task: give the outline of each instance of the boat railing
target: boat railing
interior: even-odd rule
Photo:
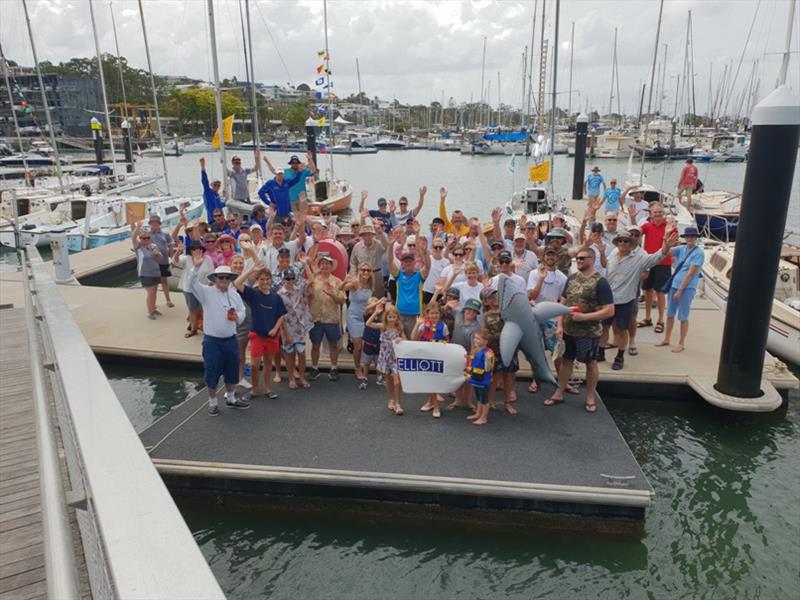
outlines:
[[[42,472],[42,506],[48,598],[78,598],[72,531],[67,514],[73,508],[92,596],[107,598],[224,598],[223,594],[192,535],[138,437],[109,382],[61,296],[49,270],[34,246],[26,246],[22,259],[28,311],[28,333],[31,344],[31,363],[37,407],[37,440],[45,438],[39,449]],[[56,441],[59,437],[63,450],[64,470],[60,462]]]

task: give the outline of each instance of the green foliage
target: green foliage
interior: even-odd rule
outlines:
[[[207,88],[191,88],[186,90],[173,90],[164,109],[165,115],[174,117],[178,119],[182,131],[186,126],[201,125],[207,130],[215,128],[216,114],[215,94],[213,89]],[[246,111],[246,105],[238,95],[230,92],[223,92],[221,96],[223,118],[233,114],[238,114],[243,116]]]
[[[285,126],[292,130],[298,131],[303,129],[305,122],[309,115],[306,101],[298,101],[300,102],[295,102],[289,106],[283,119]]]

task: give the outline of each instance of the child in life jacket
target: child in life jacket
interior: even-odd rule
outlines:
[[[467,381],[473,390],[473,396],[477,403],[476,412],[466,418],[478,426],[486,424],[488,419],[489,405],[488,391],[491,384],[494,365],[494,354],[488,346],[489,332],[485,329],[480,329],[473,334],[473,345],[468,356],[466,371]]]
[[[417,318],[412,334],[412,340],[444,343],[448,343],[449,337],[449,332],[447,326],[441,319],[441,308],[436,304],[429,304],[425,309],[425,316]],[[424,412],[432,411],[433,417],[438,419],[441,415],[440,404],[443,400],[442,396],[438,394],[430,394],[427,401],[421,409]]]

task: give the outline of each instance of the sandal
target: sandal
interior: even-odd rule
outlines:
[[[595,413],[597,410],[597,404],[594,402],[590,403],[586,402],[585,407],[586,412],[591,413]]]
[[[635,346],[633,346],[628,349],[628,351],[629,355],[634,356],[638,355],[638,348]]]
[[[302,389],[307,389],[311,388],[311,384],[307,381],[306,380],[302,380],[301,382],[300,380],[300,387],[304,388]]]
[[[612,365],[612,369],[615,370],[619,370],[623,369],[624,365],[624,359],[619,357],[616,357],[613,362]]]
[[[398,406],[394,408],[394,414],[398,416],[400,416],[404,415],[404,412],[402,408]]]
[[[660,322],[657,322],[654,329],[654,333],[659,334],[664,332],[664,323]]]
[[[198,331],[197,330],[193,330],[186,333],[185,333],[184,337],[186,338],[190,338],[197,335],[198,333]]]
[[[653,326],[652,319],[642,319],[644,320],[638,322],[637,325],[638,328],[643,328]]]
[[[551,397],[545,400],[544,401],[544,405],[550,407],[564,402],[563,398],[558,399]]]
[[[265,395],[268,399],[273,400],[278,398],[279,397],[277,393],[273,392],[267,392]]]
[[[288,384],[288,389],[297,389],[297,383],[294,381],[290,381]]]
[[[576,395],[580,393],[578,388],[574,386],[570,385],[567,385],[564,391],[569,394]]]
[[[175,306],[176,305],[172,302],[170,301],[166,303],[166,306],[170,308],[174,308]]]

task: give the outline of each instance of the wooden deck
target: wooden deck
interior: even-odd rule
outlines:
[[[17,599],[45,598],[46,592],[38,465],[34,417],[34,403],[29,391],[32,387],[24,311],[22,308],[0,309],[0,437],[0,600]]]

